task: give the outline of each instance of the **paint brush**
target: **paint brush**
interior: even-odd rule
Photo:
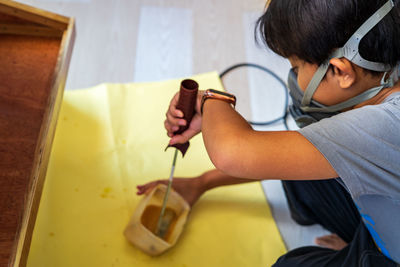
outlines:
[[[198,83],[193,80],[187,79],[181,82],[179,97],[178,102],[176,108],[182,111],[184,116],[183,117],[186,121],[186,126],[180,126],[178,130],[173,134],[175,135],[180,134],[187,130],[195,112],[195,107],[197,98],[198,88]],[[156,229],[155,234],[160,237],[164,238],[167,232],[171,222],[174,218],[168,213],[164,213],[168,202],[168,198],[171,188],[177,159],[178,149],[182,154],[183,158],[189,146],[189,142],[187,142],[183,144],[168,145],[166,149],[170,147],[176,147],[175,151],[172,164],[170,175],[168,181],[168,185],[165,193],[161,210]]]

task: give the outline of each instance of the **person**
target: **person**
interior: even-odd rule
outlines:
[[[195,178],[175,178],[172,186],[192,205],[208,190],[221,186],[270,179],[282,179],[292,218],[297,222],[306,225],[318,223],[330,231],[332,235],[317,238],[316,243],[321,246],[308,246],[295,249],[280,257],[273,266],[398,266],[400,259],[400,160],[400,84],[397,80],[400,57],[400,1],[384,0],[271,0],[257,24],[262,39],[270,49],[289,60],[292,66],[289,76],[289,89],[293,99],[292,114],[302,128],[295,131],[254,131],[244,118],[232,108],[233,102],[215,92],[199,91],[196,113],[187,130],[179,135],[174,134],[180,125],[186,124],[181,111],[176,109],[179,94],[173,97],[166,115],[165,126],[171,144],[184,143],[201,131],[207,153],[216,168]],[[166,183],[165,179],[137,186],[139,195],[146,193],[158,183]]]

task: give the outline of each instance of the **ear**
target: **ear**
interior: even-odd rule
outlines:
[[[355,83],[356,79],[356,72],[352,64],[348,59],[344,58],[331,58],[330,63],[333,67],[333,71],[334,77],[337,81],[340,87],[345,89],[350,87]]]

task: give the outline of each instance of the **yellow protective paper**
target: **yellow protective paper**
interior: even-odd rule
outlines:
[[[141,197],[136,195],[136,185],[162,178],[167,178],[170,171],[174,149],[164,150],[169,139],[163,127],[163,122],[170,99],[179,90],[180,80],[173,80],[164,82],[120,84],[102,84],[90,89],[66,92],[62,106],[42,197],[27,265],[31,267],[128,266],[172,266],[176,267],[217,266],[269,266],[286,251],[259,183],[254,183],[218,188],[207,192],[193,208],[186,226],[176,246],[161,256],[150,257],[131,245],[122,234]],[[201,135],[191,140],[191,145],[184,159],[178,158],[175,177],[191,177],[213,168],[202,143]],[[223,89],[217,73],[208,73],[193,77],[200,85],[201,89]]]

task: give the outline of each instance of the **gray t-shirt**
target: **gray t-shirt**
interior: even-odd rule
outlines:
[[[367,106],[339,114],[310,125],[299,130],[301,134],[314,144],[330,163],[341,178],[350,193],[360,212],[364,223],[370,232],[376,244],[383,254],[395,261],[400,263],[400,133],[400,93],[393,93],[381,104]]]

